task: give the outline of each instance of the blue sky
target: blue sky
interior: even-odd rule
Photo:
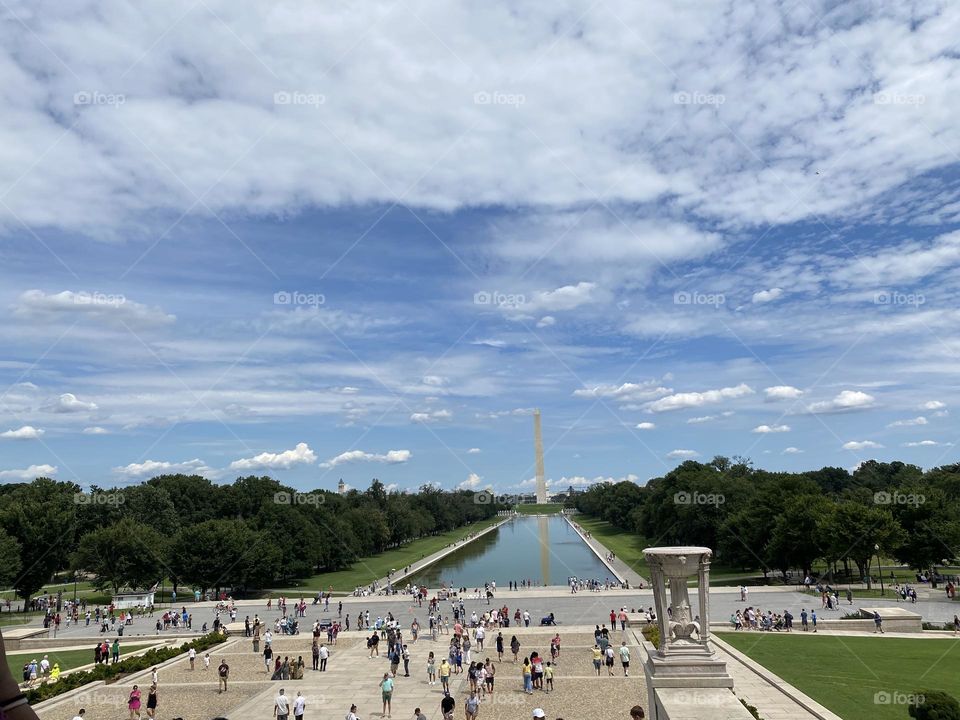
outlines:
[[[261,472],[302,488],[367,485],[372,476],[401,489],[433,481],[445,487],[530,488],[533,471],[531,408],[543,410],[547,474],[555,487],[626,478],[644,482],[688,458],[741,455],[768,469],[801,469],[897,458],[929,467],[958,459],[950,414],[957,404],[957,276],[960,269],[960,86],[953,37],[960,9],[934,3],[921,10],[871,5],[701,3],[695,8],[639,8],[630,3],[446,4],[371,2],[330,12],[282,4],[165,3],[132,17],[125,5],[108,1],[75,6],[11,4],[0,32],[5,111],[0,132],[0,482],[46,474],[88,486],[133,483],[165,471],[199,472],[219,481]]]

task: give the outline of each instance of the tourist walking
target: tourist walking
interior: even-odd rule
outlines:
[[[480,701],[476,689],[472,689],[468,697],[465,701],[464,707],[466,720],[476,720],[478,714],[480,709]]]
[[[301,692],[299,690],[293,704],[293,710],[294,720],[302,720],[304,715],[306,701]]]
[[[137,685],[134,685],[132,690],[129,695],[128,702],[129,716],[130,720],[140,720],[141,716],[141,693]]]
[[[522,675],[523,689],[526,694],[533,694],[532,666],[529,659],[525,657],[523,663],[521,671]]]
[[[448,658],[443,658],[440,663],[439,670],[440,679],[443,691],[445,695],[449,695],[449,680],[451,672],[451,667],[447,659]]]
[[[360,720],[357,714],[356,715],[357,710],[357,706],[354,704],[352,704],[346,716],[345,715],[345,720]]]
[[[327,663],[329,655],[329,650],[325,645],[321,643],[319,650],[319,669],[321,672],[325,672],[327,668]]]
[[[394,680],[388,673],[384,673],[383,678],[379,684],[382,693],[383,711],[387,718],[391,718],[391,710],[392,694],[394,686]]]
[[[222,658],[218,669],[219,685],[218,694],[227,692],[227,688],[229,675],[229,666],[226,662],[225,658]]]
[[[148,691],[148,695],[146,708],[148,717],[151,718],[156,718],[156,710],[158,706],[158,690],[156,685],[151,685]]]
[[[619,654],[625,677],[629,676],[630,654],[630,650],[627,646],[626,641],[623,641],[619,650]]]
[[[874,633],[879,632],[884,635],[884,631],[882,627],[882,619],[878,611],[875,611],[873,617],[875,625],[875,629]]]
[[[518,660],[518,655],[521,647],[519,642],[516,636],[514,635],[511,640],[510,647],[513,654],[513,661],[515,664]]]
[[[603,653],[600,648],[596,643],[592,651],[593,655],[592,662],[598,677],[600,676],[600,670],[602,662]]]
[[[436,670],[434,653],[430,650],[427,660],[427,665],[428,685],[435,685],[436,675]]]
[[[280,688],[274,702],[273,715],[277,720],[288,720],[289,710],[289,700],[286,696],[283,688]]]

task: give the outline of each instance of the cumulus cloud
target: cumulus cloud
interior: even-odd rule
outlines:
[[[875,406],[875,398],[870,394],[860,391],[844,390],[830,400],[811,403],[806,410],[811,413],[837,413],[868,409]]]
[[[98,409],[97,403],[81,401],[72,393],[64,393],[59,396],[57,401],[43,408],[43,409],[57,413],[67,413],[90,412]]]
[[[688,449],[676,449],[667,453],[666,457],[673,459],[688,459],[698,457],[699,453],[696,451]]]
[[[656,428],[655,423],[649,422],[641,422],[634,427],[639,430],[652,430]]]
[[[444,377],[435,375],[427,375],[422,378],[423,384],[433,387],[441,387],[447,384],[448,380]]]
[[[783,454],[799,454],[803,452],[802,450],[796,447],[791,446],[782,450]]]
[[[474,447],[467,450],[468,455],[469,454],[478,454],[482,451],[478,448]]]
[[[0,438],[19,440],[33,440],[38,439],[44,434],[44,430],[36,428],[32,426],[23,426],[17,429],[11,429],[4,432],[0,433]]]
[[[35,464],[23,469],[13,469],[0,471],[0,479],[6,479],[30,481],[38,477],[52,477],[56,475],[58,471],[58,467],[47,464]]]
[[[547,315],[542,317],[537,323],[535,327],[540,328],[550,327],[556,324],[556,320],[555,317]]]
[[[949,446],[954,443],[942,443],[932,440],[921,440],[923,441],[908,442],[903,444],[904,447],[926,447],[945,446]]]
[[[849,441],[843,444],[842,448],[846,450],[857,451],[867,449],[876,449],[883,448],[884,446],[873,441],[866,440],[864,441]]]
[[[924,403],[921,407],[921,409],[930,410],[940,410],[945,408],[946,404],[941,401],[937,400],[932,400]]]
[[[771,302],[779,298],[783,295],[783,290],[780,288],[772,288],[768,290],[764,290],[754,293],[752,297],[752,303],[757,304],[761,304]]]
[[[461,482],[457,485],[457,489],[468,490],[476,489],[481,487],[482,477],[475,473],[470,473],[467,479]]]
[[[423,423],[432,423],[452,419],[453,415],[449,410],[441,409],[440,410],[417,412],[410,414],[410,422]]]
[[[597,284],[592,282],[580,282],[575,285],[568,285],[552,290],[535,292],[531,297],[527,298],[521,309],[525,312],[552,312],[572,310],[582,305],[595,301]]]
[[[477,413],[475,416],[479,419],[498,419],[504,417],[512,416],[516,417],[521,416],[531,416],[535,413],[535,408],[517,408],[510,410],[497,411],[486,413]]]
[[[925,416],[917,416],[917,417],[909,419],[895,421],[887,425],[887,427],[897,427],[920,426],[929,424]]]
[[[754,390],[744,383],[735,386],[698,392],[689,392],[673,394],[646,404],[647,411],[656,413],[696,407],[719,402],[726,399],[733,399],[743,397],[754,393]]]
[[[199,459],[195,458],[184,462],[174,462],[147,460],[141,463],[131,463],[125,466],[115,467],[112,472],[127,478],[138,478],[150,475],[171,474],[179,473],[209,477],[217,476],[218,472]]]
[[[898,242],[894,248],[881,251],[871,255],[862,253],[834,273],[834,280],[840,283],[880,286],[898,283],[911,283],[960,264],[960,230],[940,236],[929,242]]]
[[[670,388],[665,386],[661,383],[668,378],[664,378],[660,380],[651,379],[638,383],[623,383],[619,385],[610,384],[578,389],[573,392],[574,397],[611,399],[621,403],[642,403],[668,395],[674,391]]]
[[[103,427],[99,426],[91,426],[83,429],[82,433],[89,435],[101,435],[110,434],[109,430]]]
[[[768,425],[764,424],[753,428],[752,432],[755,433],[765,434],[770,433],[779,433],[788,432],[791,430],[790,426],[784,424],[778,425]]]
[[[374,462],[388,464],[400,464],[408,462],[412,456],[411,451],[404,449],[400,450],[390,450],[384,454],[371,453],[360,450],[347,451],[336,456],[327,461],[320,464],[320,467],[327,468],[331,468],[345,463],[362,462]]]
[[[239,459],[230,464],[230,470],[288,469],[297,465],[312,464],[318,459],[316,455],[306,443],[302,442],[297,444],[295,448],[277,453],[263,452],[251,458]]]
[[[152,308],[126,299],[123,295],[98,292],[70,291],[48,294],[41,290],[33,289],[22,293],[14,307],[14,314],[28,318],[48,320],[56,317],[75,318],[87,317],[140,325],[164,325],[173,323],[176,317],[165,313],[159,308]]]
[[[797,399],[803,395],[805,392],[793,386],[785,385],[764,388],[764,392],[768,401],[785,400]]]

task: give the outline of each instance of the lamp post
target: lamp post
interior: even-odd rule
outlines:
[[[878,569],[878,573],[880,578],[881,592],[881,596],[885,595],[884,594],[884,589],[882,571],[879,554],[880,548],[879,544],[875,544],[875,550],[877,555]]]

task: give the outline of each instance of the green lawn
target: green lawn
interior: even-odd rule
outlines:
[[[513,506],[513,510],[522,515],[555,514],[560,513],[564,507],[564,503],[545,503],[543,504],[522,504]]]
[[[92,663],[94,659],[93,644],[93,639],[91,639],[90,647],[64,651],[44,652],[41,648],[28,651],[20,651],[7,654],[7,663],[14,677],[18,680],[22,679],[22,673],[23,665],[33,659],[41,660],[45,653],[52,664],[59,663],[61,672]],[[121,658],[134,651],[148,647],[153,643],[146,643],[125,645],[121,640]]]
[[[885,696],[897,698],[926,690],[943,690],[960,699],[960,675],[956,671],[960,656],[960,642],[949,640],[822,636],[793,634],[727,632],[718,634],[724,640],[846,720],[904,720],[909,716],[904,704],[884,703]]]
[[[645,539],[635,534],[629,533],[605,521],[585,515],[577,515],[570,518],[611,551],[634,571],[646,578],[650,578],[649,569],[642,552],[649,544]]]
[[[376,579],[382,578],[393,569],[401,570],[408,565],[443,549],[451,543],[461,540],[468,534],[478,532],[502,520],[502,518],[494,517],[443,534],[420,539],[399,548],[377,555],[361,559],[347,569],[313,576],[303,580],[293,588],[275,589],[274,594],[288,592],[297,594],[325,590],[332,586],[335,591],[352,592],[357,586],[366,585]]]

